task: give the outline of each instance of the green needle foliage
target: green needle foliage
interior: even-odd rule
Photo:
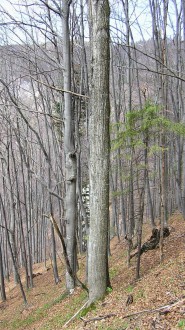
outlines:
[[[161,115],[160,112],[161,108],[157,105],[153,104],[148,100],[142,110],[136,110],[132,111],[126,115],[126,123],[117,123],[112,126],[112,131],[116,137],[112,141],[112,152],[120,148],[130,147],[134,147],[145,148],[144,137],[150,137],[159,136],[162,130],[165,133],[173,133],[179,135],[185,136],[185,124],[181,122],[177,123],[172,120]],[[152,146],[153,150],[162,150],[157,146]]]

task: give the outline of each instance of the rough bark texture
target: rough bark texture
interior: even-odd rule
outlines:
[[[92,63],[90,98],[90,132],[89,136],[90,150],[90,222],[89,245],[88,272],[89,296],[89,301],[92,302],[102,297],[106,291],[108,280],[108,263],[107,256],[108,232],[109,210],[109,117],[110,113],[109,94],[109,60],[110,56],[109,51],[109,3],[107,0],[93,1],[90,1],[91,31],[91,42],[92,52],[91,65]]]

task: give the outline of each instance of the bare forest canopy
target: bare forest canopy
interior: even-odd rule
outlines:
[[[13,273],[15,282],[19,284],[25,304],[28,300],[19,274],[21,269],[25,269],[27,289],[33,287],[33,264],[51,260],[55,284],[60,281],[57,262],[65,253],[66,275],[66,289],[72,293],[77,283],[87,289],[76,275],[78,266],[77,253],[86,253],[89,245],[87,262],[89,270],[87,280],[91,302],[102,296],[111,285],[108,274],[108,262],[109,240],[115,236],[127,242],[128,265],[133,254],[132,249],[136,249],[136,278],[140,277],[140,258],[142,254],[142,233],[143,223],[151,223],[151,232],[157,227],[157,244],[160,248],[160,259],[163,260],[163,234],[168,226],[168,218],[176,210],[185,215],[185,1],[131,1],[111,1],[103,0],[87,2],[83,0],[69,1],[48,0],[11,2],[3,0],[0,5],[0,169],[0,284],[2,300],[6,300],[4,280]],[[53,223],[57,224],[57,234],[56,236]]]

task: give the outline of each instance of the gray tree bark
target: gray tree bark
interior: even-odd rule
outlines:
[[[109,37],[109,3],[107,0],[91,1],[89,2],[91,38],[91,67],[90,106],[89,136],[90,152],[90,227],[88,253],[88,273],[89,295],[89,302],[91,303],[104,295],[109,284],[108,271],[108,232],[109,210],[109,121],[110,110],[109,95],[109,68],[110,64]]]
[[[66,243],[67,253],[70,265],[72,270],[75,275],[76,272],[76,175],[76,155],[74,141],[74,112],[72,108],[72,98],[70,93],[64,93],[64,140],[65,162],[65,171],[66,189],[65,210],[66,232]],[[70,1],[64,0],[62,6],[62,20],[63,42],[63,61],[64,71],[63,75],[64,81],[64,90],[71,91],[71,70],[70,47],[69,17]],[[74,280],[66,270],[66,286],[69,291],[73,290],[75,286]]]

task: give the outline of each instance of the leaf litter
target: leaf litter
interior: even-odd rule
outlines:
[[[126,245],[123,239],[119,242],[116,237],[111,240],[110,273],[113,290],[108,293],[102,301],[97,302],[95,308],[89,311],[84,317],[80,318],[80,314],[68,324],[67,329],[86,330],[100,329],[111,330],[145,330],[162,329],[166,330],[185,329],[185,222],[183,218],[179,213],[175,213],[169,220],[169,224],[172,228],[170,236],[164,240],[164,262],[160,265],[160,260],[159,249],[151,250],[141,256],[141,279],[135,282],[135,271],[136,261],[134,257],[131,263],[131,267],[127,267]],[[7,286],[7,303],[0,302],[0,329],[7,330],[15,329],[46,330],[62,329],[64,325],[80,308],[85,302],[87,298],[85,293],[80,289],[76,289],[74,295],[62,298],[62,295],[65,291],[65,271],[64,266],[59,260],[61,281],[58,285],[54,284],[52,269],[50,263],[46,266],[50,268],[48,272],[43,264],[34,265],[34,273],[41,273],[42,275],[34,277],[34,288],[27,292],[28,300],[29,304],[26,308],[23,306],[18,287],[14,287],[13,278]],[[144,230],[143,240],[146,240],[151,235],[151,227],[145,223]],[[80,262],[85,270],[85,260],[82,255]],[[128,304],[127,303],[130,294],[132,302]],[[162,306],[170,306],[165,308]]]

